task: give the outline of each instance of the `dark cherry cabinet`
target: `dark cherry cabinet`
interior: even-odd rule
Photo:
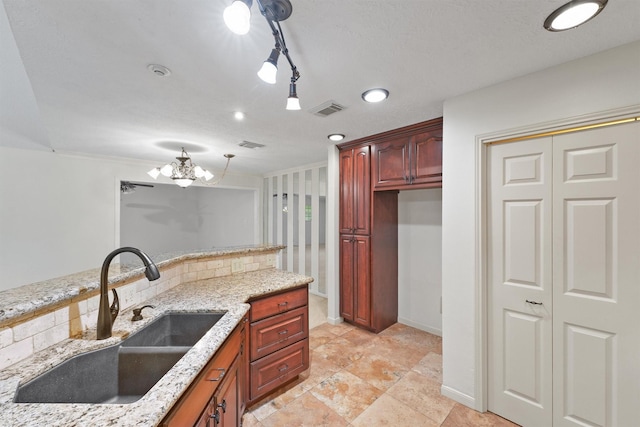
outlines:
[[[341,315],[345,321],[361,325],[369,328],[371,324],[370,287],[370,251],[369,236],[342,235],[340,249],[341,253],[340,260],[340,307]]]
[[[396,135],[391,132],[384,137],[377,139],[372,145],[372,160],[373,190],[378,190],[427,188],[440,187],[442,182],[442,118],[439,118],[398,130]]]
[[[370,186],[370,146],[362,146],[340,151],[340,233],[347,234],[353,234],[368,235],[370,231],[370,199],[371,195]]]
[[[345,321],[375,332],[379,332],[397,322],[398,312],[398,190],[442,187],[442,117],[402,128],[338,145],[340,164],[339,224],[340,241],[340,314]]]
[[[373,331],[379,332],[397,321],[397,191],[381,192],[372,192],[371,183],[371,166],[370,143],[355,145],[351,144],[340,146],[340,307],[341,315],[345,321]]]
[[[249,403],[256,401],[295,378],[309,367],[308,312],[308,287],[305,286],[284,292],[275,294],[250,301],[251,307],[250,315],[249,386]]]

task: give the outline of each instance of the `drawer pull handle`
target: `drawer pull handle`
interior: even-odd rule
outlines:
[[[289,304],[288,303],[286,300],[285,302],[279,303],[278,302],[278,307],[285,307]]]
[[[534,305],[543,305],[543,303],[542,302],[538,302],[530,300],[528,300],[527,298],[526,303]]]
[[[207,378],[207,382],[208,381],[216,382],[219,381],[224,377],[225,373],[226,373],[224,368],[215,368],[211,370],[213,371],[215,370],[220,371],[219,376],[216,378]]]
[[[287,370],[288,370],[288,364],[285,364],[279,368],[278,369],[279,372],[283,372]]]
[[[226,413],[226,408],[227,406],[226,401],[224,398],[221,404],[220,402],[218,405],[218,407],[222,409],[223,413]]]
[[[277,333],[280,335],[284,335],[288,334],[288,330],[286,329],[284,330],[283,330]]]

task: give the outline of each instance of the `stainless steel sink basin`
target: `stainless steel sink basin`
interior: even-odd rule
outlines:
[[[18,403],[131,403],[138,400],[153,387],[204,334],[222,317],[225,313],[170,313],[160,317],[119,344],[75,356],[19,387],[14,399]]]

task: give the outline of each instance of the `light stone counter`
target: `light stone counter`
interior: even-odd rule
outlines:
[[[35,354],[27,359],[0,371],[0,425],[5,426],[26,426],[35,425],[58,426],[157,426],[170,409],[250,308],[246,302],[252,298],[310,283],[313,278],[274,269],[262,270],[197,281],[180,285],[145,302],[154,305],[155,309],[145,309],[143,321],[131,322],[131,309],[121,312],[114,324],[114,336],[106,340],[95,341],[95,330],[91,330],[81,339],[69,339]],[[144,396],[136,402],[128,404],[42,404],[12,403],[17,386],[33,378],[76,354],[115,344],[165,312],[226,312],[219,322]]]
[[[100,267],[78,273],[22,286],[16,288],[0,291],[0,327],[26,316],[32,316],[39,311],[46,310],[85,294],[96,293],[100,287]],[[161,270],[186,261],[210,258],[215,257],[252,255],[281,249],[285,246],[275,245],[259,245],[191,251],[165,253],[158,255],[149,255],[152,260]],[[136,265],[125,265],[113,263],[109,270],[109,286],[118,284],[139,276],[143,277],[144,269],[141,262]]]

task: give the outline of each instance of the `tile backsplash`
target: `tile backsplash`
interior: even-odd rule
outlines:
[[[0,327],[0,370],[29,357],[39,351],[56,344],[66,339],[79,337],[96,326],[99,300],[99,295],[94,292],[78,296],[56,307],[34,313],[32,317],[22,318],[15,323]],[[173,288],[179,284],[253,271],[276,268],[277,256],[275,252],[246,255],[229,255],[182,261],[160,268],[161,278],[150,283],[143,275],[141,279],[128,281],[109,287],[116,288],[119,296],[121,313]],[[110,302],[113,296],[109,291]]]

